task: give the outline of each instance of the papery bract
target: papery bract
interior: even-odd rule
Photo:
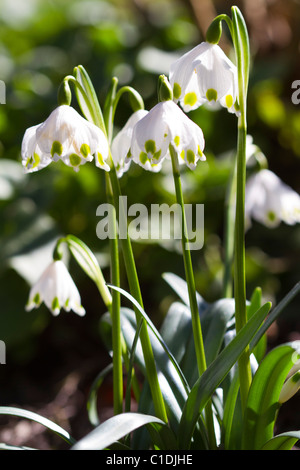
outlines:
[[[174,99],[179,102],[185,111],[189,111],[197,108],[205,103],[213,104],[218,102],[230,112],[239,114],[236,103],[238,93],[237,76],[237,68],[230,60],[218,45],[205,42],[203,42],[190,51],[186,53],[172,64],[170,70],[169,79],[173,89]]]
[[[62,307],[66,311],[72,310],[76,313],[81,316],[85,315],[85,310],[82,306],[79,292],[64,263],[60,260],[55,260],[47,267],[38,280],[32,287],[30,291],[28,302],[26,306],[26,311],[39,307],[42,301],[55,316],[59,314]]]
[[[282,221],[289,225],[293,225],[300,222],[300,196],[290,187],[284,183],[278,176],[268,169],[264,169],[250,177],[246,184],[245,195],[245,209],[246,225],[250,226],[250,218],[254,219],[270,228],[278,226]]]
[[[56,108],[42,124],[27,129],[23,137],[21,155],[22,153],[22,163],[26,172],[30,172],[37,171],[43,168],[53,161],[61,160],[67,165],[78,171],[80,165],[93,160],[93,155],[95,155],[95,161],[97,166],[109,172],[110,168],[106,161],[108,157],[108,142],[103,132],[96,126],[85,119],[72,107],[65,105],[61,105]]]
[[[140,109],[132,114],[128,120],[125,125],[117,134],[113,139],[111,148],[112,156],[116,169],[119,178],[128,170],[131,163],[131,159],[129,154],[133,129],[136,123],[146,115],[147,115],[148,111]]]
[[[136,124],[133,130],[131,146],[131,154],[134,162],[140,165],[147,170],[158,171],[164,158],[169,155],[169,147],[171,144],[177,153],[190,169],[195,169],[198,160],[204,160],[206,159],[203,153],[205,143],[203,133],[199,126],[189,119],[173,101],[168,100],[159,103],[151,109],[147,115]]]

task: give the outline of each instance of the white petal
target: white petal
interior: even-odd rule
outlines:
[[[174,96],[175,100],[182,100],[189,87],[191,92],[190,82],[193,78],[196,78],[193,62],[206,50],[206,44],[207,43],[203,42],[187,52],[173,63],[170,68],[169,80],[174,92]],[[194,90],[197,95],[198,93],[198,85],[196,80],[196,86]]]
[[[150,112],[135,125],[132,133],[131,154],[134,161],[146,169],[152,171],[152,164],[158,165],[165,157],[168,151],[170,139],[168,131],[168,120],[169,116],[166,114],[164,106],[166,102],[162,102],[153,107]]]
[[[148,114],[148,111],[144,110],[138,110],[130,116],[124,127],[121,130],[113,139],[111,148],[113,161],[116,167],[118,177],[120,178],[123,174],[130,167],[131,160],[127,158],[130,148],[133,129],[136,123]]]
[[[24,135],[22,142],[21,150],[22,164],[25,172],[34,172],[40,170],[50,164],[52,160],[50,155],[43,154],[37,143],[36,136],[36,131],[39,125],[31,127],[27,129]]]

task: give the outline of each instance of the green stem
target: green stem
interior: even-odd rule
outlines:
[[[182,247],[184,264],[191,312],[193,334],[194,338],[196,356],[199,374],[200,377],[207,368],[206,362],[202,331],[196,295],[195,283],[192,262],[187,233],[187,226],[185,214],[184,202],[181,182],[179,165],[177,152],[175,150],[171,144],[169,148],[171,154],[173,174],[177,203],[181,206],[182,228]],[[216,448],[216,443],[211,402],[210,400],[205,409],[205,416],[209,440],[211,448]]]
[[[232,32],[237,62],[238,85],[240,114],[238,121],[237,161],[236,196],[235,247],[234,272],[234,290],[236,310],[235,314],[236,322],[236,331],[237,333],[247,324],[246,297],[245,249],[245,193],[246,171],[246,147],[247,125],[246,111],[247,107],[247,93],[249,69],[249,43],[246,25],[238,7],[232,7],[233,28]],[[243,411],[245,408],[248,394],[252,379],[251,373],[249,345],[240,357],[238,362],[240,382],[240,390],[242,406]]]
[[[119,228],[123,232],[125,232],[125,236],[120,236],[125,266],[127,274],[130,290],[132,295],[143,308],[143,302],[133,254],[132,249],[131,242],[127,232],[127,220],[122,201],[118,178],[113,164],[112,162],[109,174],[113,190],[114,200],[115,207],[118,215]],[[159,383],[154,356],[147,328],[146,322],[143,319],[143,324],[141,328],[140,337],[145,363],[147,377],[151,391],[156,415],[161,419],[166,422],[168,421],[165,405]],[[137,325],[142,317],[138,309],[134,308],[137,321]]]
[[[232,273],[232,267],[234,256],[234,236],[235,214],[235,206],[236,184],[236,157],[234,163],[234,168],[231,175],[228,187],[228,190],[225,203],[225,224],[224,247],[224,268],[223,291],[223,298],[231,298],[233,294]]]
[[[113,388],[114,410],[114,414],[120,414],[123,410],[123,375],[121,330],[120,311],[120,293],[114,290],[112,293],[111,315],[112,321],[112,334],[113,356]],[[110,213],[109,227],[114,232],[110,234],[110,245],[111,267],[111,281],[113,285],[120,286],[119,261],[118,242],[116,218],[116,214],[113,202],[113,196],[110,181],[107,173],[105,173],[106,179],[106,185],[107,199],[113,208],[113,213]]]

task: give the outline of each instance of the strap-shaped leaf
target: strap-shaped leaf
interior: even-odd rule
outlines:
[[[0,415],[9,415],[22,418],[28,419],[36,422],[44,426],[50,430],[54,432],[66,441],[72,446],[76,441],[72,438],[68,432],[58,425],[50,420],[34,412],[13,407],[0,406]]]
[[[107,420],[92,431],[76,443],[70,450],[102,450],[107,448],[114,443],[127,435],[139,427],[152,423],[156,423],[165,426],[164,422],[158,418],[153,416],[136,413],[122,413],[124,414],[117,415]]]
[[[296,342],[279,346],[270,351],[261,363],[253,379],[249,393],[244,418],[244,424],[242,440],[242,448],[245,449],[255,450],[259,449],[269,440],[273,437],[273,432],[279,406],[278,400],[282,386],[285,380],[287,375],[300,351],[300,342]]]
[[[300,438],[300,431],[289,431],[291,432],[286,432],[278,435],[274,437],[265,443],[261,450],[291,450],[292,448]]]
[[[107,289],[103,274],[98,262],[95,256],[88,246],[82,241],[78,238],[73,235],[67,235],[65,238],[65,242],[66,242],[72,254],[80,266],[83,270],[95,283],[106,305],[110,306],[112,301],[111,299],[111,295],[108,289]]]
[[[178,443],[181,448],[185,449],[189,448],[195,426],[204,407],[215,390],[225,377],[231,368],[236,362],[242,353],[249,344],[252,338],[261,325],[263,321],[270,309],[271,305],[268,301],[252,317],[231,342],[227,345],[194,385],[190,393],[184,408],[180,424],[178,436]]]

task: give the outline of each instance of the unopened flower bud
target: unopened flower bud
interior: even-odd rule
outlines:
[[[68,107],[71,103],[72,96],[71,91],[69,84],[67,80],[63,80],[63,81],[59,87],[58,92],[58,105],[68,105]]]
[[[217,19],[213,20],[208,29],[206,33],[206,41],[209,43],[213,44],[217,44],[220,40],[222,32],[222,22],[219,18],[215,18]]]
[[[165,75],[161,75],[159,76],[158,87],[158,97],[160,102],[166,101],[173,100],[173,93],[172,88],[166,76]]]

